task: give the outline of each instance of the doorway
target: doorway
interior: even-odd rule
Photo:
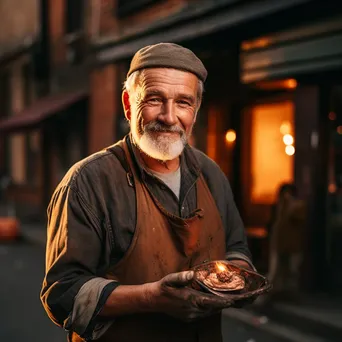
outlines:
[[[241,147],[242,193],[242,210],[248,238],[254,261],[258,269],[267,272],[268,248],[268,242],[272,209],[276,200],[279,187],[285,183],[294,183],[294,156],[295,152],[294,129],[294,105],[292,99],[287,96],[278,96],[259,100],[243,110],[242,125],[243,138]]]

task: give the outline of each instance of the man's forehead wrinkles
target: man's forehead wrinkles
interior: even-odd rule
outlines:
[[[143,79],[142,84],[146,86],[152,83],[154,83],[157,85],[182,85],[182,86],[186,85],[191,82],[185,82],[184,80],[180,80],[173,77],[160,77],[154,76],[156,77],[150,77]]]
[[[164,95],[165,92],[162,89],[158,88],[147,88],[144,93],[147,95]]]
[[[141,99],[155,95],[170,98],[187,99],[194,103],[197,97],[198,89],[198,80],[196,76],[189,73],[171,69],[145,69],[141,75],[139,86],[136,90],[139,94],[140,101]]]
[[[145,88],[143,91],[144,96],[157,95],[168,97],[175,97],[175,98],[179,97],[186,98],[190,100],[192,100],[196,97],[193,91],[187,91],[186,89],[182,89],[176,88],[172,90],[169,90],[162,87],[153,87],[149,88]]]
[[[141,89],[145,92],[156,91],[165,92],[176,92],[189,93],[189,95],[197,91],[197,87],[193,87],[189,84],[184,84],[184,83],[179,81],[179,82],[168,83],[166,82],[159,81],[155,82],[147,82],[143,83]]]

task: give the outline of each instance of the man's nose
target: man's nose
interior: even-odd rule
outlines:
[[[177,123],[177,117],[175,107],[173,102],[172,101],[168,101],[164,103],[163,107],[163,111],[160,116],[159,119],[165,124],[171,126]]]

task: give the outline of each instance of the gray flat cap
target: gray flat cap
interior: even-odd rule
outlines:
[[[150,45],[145,47],[136,52],[131,62],[130,68],[127,74],[127,78],[135,71],[147,68],[156,68],[160,67],[171,68],[189,72],[194,74],[205,83],[207,76],[207,71],[202,62],[192,51],[179,45],[172,43],[158,43],[160,44]]]

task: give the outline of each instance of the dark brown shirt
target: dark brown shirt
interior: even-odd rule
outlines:
[[[136,200],[134,187],[130,186],[130,181],[127,177],[127,172],[119,160],[109,149],[105,149],[75,164],[68,172],[55,190],[48,208],[48,236],[46,256],[46,274],[42,288],[41,297],[44,307],[52,320],[62,327],[75,329],[71,320],[73,308],[80,290],[87,282],[104,276],[109,266],[121,259],[130,245],[136,227]],[[186,147],[181,157],[181,187],[179,200],[172,191],[162,181],[145,171],[139,162],[139,157],[131,143],[129,137],[125,137],[142,180],[153,193],[166,210],[184,218],[196,209],[197,197],[195,183],[201,171],[207,183],[220,213],[225,230],[227,258],[250,261],[251,256],[247,246],[243,223],[235,205],[231,189],[227,178],[217,165],[203,153],[189,146]],[[97,312],[115,286],[110,284],[101,288],[100,296],[96,297],[96,302],[88,306],[92,313],[88,329],[93,330]],[[89,335],[89,331],[84,330],[83,335]]]

